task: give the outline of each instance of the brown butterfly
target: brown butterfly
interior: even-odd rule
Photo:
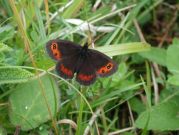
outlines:
[[[48,53],[51,58],[57,61],[56,70],[59,75],[63,78],[67,79],[71,79],[73,78],[75,73],[76,73],[76,81],[83,85],[89,85],[94,83],[97,77],[106,77],[111,75],[115,72],[116,72],[118,66],[117,65],[111,58],[100,52],[92,49],[88,49],[88,45],[84,45],[83,47],[70,41],[62,40],[54,39],[56,40],[51,40],[47,43],[46,48],[46,49]]]

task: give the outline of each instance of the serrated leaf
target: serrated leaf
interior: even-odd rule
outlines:
[[[15,67],[9,67],[3,66],[5,67],[0,67],[0,84],[15,83],[19,83],[27,81],[34,76],[32,73],[24,69],[19,68]]]
[[[45,76],[40,77],[41,83],[39,83],[38,78],[32,80],[25,83],[18,84],[16,88],[14,90],[12,94],[11,92],[9,99],[10,107],[9,112],[10,120],[13,125],[17,126],[17,125],[21,127],[21,130],[25,130],[25,131],[36,128],[37,127],[41,124],[49,120],[50,118],[49,112],[45,102],[45,98],[47,100],[49,108],[51,111],[52,117],[55,115],[57,110],[58,106],[57,102],[59,101],[59,94],[57,94],[58,90],[57,84],[55,82],[53,78],[48,75],[43,75]],[[45,93],[45,97],[44,97],[42,93],[42,86]]]
[[[132,43],[126,43],[117,45],[105,46],[95,48],[95,50],[97,50],[104,53],[109,56],[113,56],[125,54],[140,52],[145,51],[149,51],[150,49],[150,45],[146,43],[139,42],[136,42]]]
[[[148,130],[178,130],[179,128],[179,124],[178,126],[179,120],[179,116],[178,111],[179,113],[179,107],[176,103],[172,102],[165,102],[151,108],[151,111],[146,111],[142,113],[136,121],[135,124],[137,128],[141,128],[144,129],[146,125],[147,121],[148,123],[148,124],[146,128]]]

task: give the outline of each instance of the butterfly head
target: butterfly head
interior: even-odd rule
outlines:
[[[86,48],[87,49],[89,45],[88,43],[85,43],[83,47],[84,48]]]
[[[88,49],[88,43],[85,43],[83,47],[82,46],[82,50],[87,51]]]

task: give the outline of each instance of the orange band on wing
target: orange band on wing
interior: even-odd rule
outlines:
[[[89,81],[93,79],[94,77],[94,75],[91,75],[79,74],[78,77],[80,80],[85,81]]]
[[[112,65],[114,64],[109,62],[108,64],[102,67],[98,70],[97,71],[98,74],[104,74],[110,72],[114,65]]]
[[[60,69],[65,75],[69,76],[73,76],[73,72],[69,69],[63,66],[65,65],[61,64]]]
[[[51,50],[56,60],[59,60],[61,57],[61,53],[58,48],[58,44],[56,42],[52,42],[51,46]]]

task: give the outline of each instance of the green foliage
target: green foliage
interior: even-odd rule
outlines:
[[[140,43],[142,42],[137,43],[138,42],[134,43],[127,43],[119,45],[107,46],[99,47],[95,49],[104,53],[109,56],[114,56],[124,54],[126,54],[138,52],[149,51],[150,49],[150,45],[146,43]]]
[[[9,67],[3,66],[1,67],[0,68],[0,82],[1,86],[3,84],[16,83],[20,83],[28,81],[28,80],[34,76],[31,72],[27,71],[27,70],[16,67]]]
[[[33,129],[37,127],[50,119],[51,119],[50,113],[48,109],[49,106],[49,108],[53,117],[55,116],[58,109],[59,103],[59,94],[57,93],[58,88],[53,78],[52,79],[49,75],[45,75],[39,78],[37,78],[29,81],[25,83],[18,84],[14,89],[12,93],[10,94],[9,99],[10,106],[9,110],[9,114],[10,120],[14,126],[20,126],[22,130],[28,130]],[[45,101],[46,100],[48,104],[48,107]],[[45,96],[43,94],[44,92]]]
[[[24,0],[1,0],[0,3],[0,104],[0,134],[15,134],[15,130],[20,126],[20,134],[24,135],[35,134],[45,135],[49,134],[62,135],[60,134],[80,135],[84,133],[98,135],[98,133],[104,135],[118,134],[129,135],[140,134],[145,135],[149,133],[165,135],[170,134],[174,134],[173,130],[178,130],[179,69],[179,44],[178,33],[178,17],[175,13],[177,9],[178,1],[150,0],[101,0],[98,6],[95,5],[98,0],[64,0],[60,1],[56,0],[34,0],[30,1]],[[56,62],[50,59],[46,52],[45,47],[46,42],[54,38],[69,40],[82,45],[93,42],[95,49],[113,58],[118,65],[118,70],[114,75],[103,78],[98,78],[96,82],[92,85],[87,87],[80,86],[74,79],[70,80],[65,80],[58,76],[54,70]],[[62,102],[59,102],[59,94],[60,93]],[[90,23],[89,27],[86,22]],[[77,127],[73,126],[77,123]]]
[[[12,51],[12,48],[9,47],[3,43],[0,43],[0,53],[11,51]]]
[[[11,26],[11,25],[7,25],[3,27],[0,27],[0,41],[3,42],[8,40],[9,39],[13,38],[13,37],[15,33],[14,27]]]
[[[62,16],[65,18],[69,18],[76,15],[79,10],[84,6],[85,0],[74,0],[74,1],[67,10],[66,9]]]
[[[6,130],[2,127],[0,127],[0,135],[7,135],[7,134]]]
[[[140,101],[139,99],[134,97],[135,98],[130,99],[129,102],[133,111],[137,112],[138,114],[142,113],[145,109],[145,105],[141,102]]]
[[[178,50],[179,52],[179,39],[175,39],[173,42],[173,44],[169,46],[169,48],[167,50],[167,62],[166,60],[168,70],[173,74],[171,75],[170,75],[168,79],[168,83],[172,84],[173,85],[177,85],[178,87],[179,83],[179,62],[178,64],[179,55]]]
[[[147,122],[147,128],[149,130],[177,130],[179,127],[179,125],[177,123],[179,122],[178,113],[179,109],[179,104],[173,103],[175,102],[168,101],[155,106],[150,109],[152,110],[148,110],[142,113],[138,118],[135,123],[137,128],[144,128],[146,124]],[[148,121],[149,121],[148,124],[147,121]]]
[[[168,83],[174,85],[179,86],[179,74],[177,74],[175,75],[169,76],[168,81]]]
[[[179,52],[178,54],[179,50],[179,44],[172,44],[172,46],[171,44],[167,50],[167,60],[166,58],[167,62],[166,60],[167,64],[166,62],[168,70],[173,73],[179,73],[179,61],[178,63],[179,57]],[[179,43],[179,40],[178,41]]]
[[[160,65],[165,66],[166,66],[166,50],[161,48],[151,48],[151,50],[147,52],[143,52],[139,54],[141,56],[150,60],[151,61],[155,62]]]

